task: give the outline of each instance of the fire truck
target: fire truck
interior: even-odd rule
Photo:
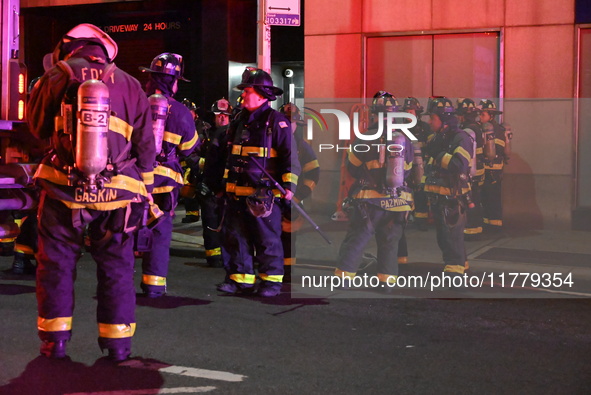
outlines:
[[[20,24],[19,20],[20,6],[20,0],[1,0],[1,39],[0,46],[1,50],[0,105],[0,247],[11,253],[11,243],[19,233],[18,220],[26,212],[35,208],[37,203],[36,193],[32,187],[32,179],[36,166],[31,160],[32,148],[36,146],[26,127],[25,120],[27,88],[27,71],[21,59],[20,46]]]

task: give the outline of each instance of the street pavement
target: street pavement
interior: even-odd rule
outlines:
[[[425,282],[402,288],[356,287],[351,290],[309,287],[302,283],[304,276],[317,281],[332,273],[339,245],[346,231],[347,222],[333,222],[323,216],[313,216],[333,241],[330,246],[306,224],[298,237],[298,263],[292,284],[285,284],[281,296],[270,299],[248,296],[223,296],[214,287],[225,278],[223,270],[206,267],[202,245],[201,224],[181,224],[181,210],[175,221],[167,296],[155,300],[138,297],[136,315],[137,325],[131,360],[115,365],[103,358],[96,342],[95,266],[88,253],[83,256],[78,265],[73,333],[66,360],[49,360],[38,355],[34,277],[9,275],[11,257],[0,257],[0,394],[154,394],[159,393],[268,394],[476,394],[587,394],[591,392],[591,286],[591,244],[588,232],[508,231],[466,244],[469,263],[468,286],[445,288],[433,286],[443,267],[433,228],[424,233],[408,226],[409,264],[400,266],[400,278]],[[370,280],[375,273],[375,244],[368,245],[360,273]],[[136,281],[138,293],[142,265],[136,261]],[[542,283],[548,273],[551,283]]]

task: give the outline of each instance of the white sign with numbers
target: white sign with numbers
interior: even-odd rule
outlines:
[[[266,0],[265,10],[266,16],[266,23],[270,25],[289,26],[300,26],[300,0]]]

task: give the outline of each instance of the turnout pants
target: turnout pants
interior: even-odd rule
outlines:
[[[154,201],[163,213],[163,218],[160,218],[158,223],[152,230],[152,236],[153,238],[151,251],[145,252],[142,257],[142,276],[141,287],[144,291],[149,292],[165,293],[167,284],[166,280],[170,257],[170,247],[172,236],[174,212],[176,205],[176,194],[178,190],[174,190],[173,192],[153,195]]]
[[[281,239],[281,209],[276,201],[273,205],[271,214],[265,218],[258,218],[253,216],[248,209],[244,198],[237,199],[229,195],[223,227],[223,242],[228,259],[226,268],[227,274],[227,280],[231,280],[237,283],[243,288],[250,288],[254,286],[256,280],[254,262],[258,262],[258,274],[261,280],[278,284],[282,283],[284,271],[283,264],[283,249]]]
[[[124,232],[126,208],[109,211],[101,211],[81,209],[71,210],[59,201],[51,198],[42,192],[39,208],[39,244],[36,259],[38,263],[37,276],[38,333],[41,340],[54,341],[70,339],[72,330],[72,318],[74,306],[74,281],[76,277],[76,264],[81,254],[81,249],[84,243],[84,231],[87,225],[91,244],[90,252],[97,265],[97,317],[99,333],[98,341],[101,348],[120,347],[130,347],[135,327],[135,291],[133,282],[134,268],[133,236]]]
[[[394,282],[398,273],[398,244],[403,235],[406,219],[406,212],[394,212],[383,210],[371,204],[359,203],[355,205],[350,218],[348,231],[340,247],[335,275],[353,278],[359,267],[364,249],[371,238],[375,236],[377,244],[377,253],[378,275],[379,280],[383,282]]]
[[[465,269],[466,256],[464,240],[464,233],[466,217],[464,205],[457,198],[449,199],[442,197],[437,197],[433,212],[436,228],[437,242],[442,254],[443,259],[445,266],[443,271],[451,273],[463,274]]]
[[[206,259],[209,264],[214,264],[216,260],[222,260],[221,245],[221,237],[220,233],[210,229],[217,229],[220,223],[219,210],[216,197],[210,195],[206,196],[198,195],[201,209],[201,217],[203,229],[204,247],[205,247]]]
[[[473,237],[482,234],[483,230],[482,206],[481,203],[481,187],[476,183],[471,183],[471,197],[474,204],[474,208],[467,208],[467,219],[466,226],[463,233],[467,236],[470,235]]]
[[[502,218],[502,171],[496,170],[496,174],[490,171],[486,175],[485,182],[482,188],[481,195],[483,210],[483,220],[485,225],[489,225],[492,228],[500,229],[503,225]]]

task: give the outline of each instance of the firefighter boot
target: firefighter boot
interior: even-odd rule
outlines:
[[[32,263],[29,257],[24,254],[19,252],[14,252],[14,259],[12,265],[12,273],[17,275],[30,274],[34,274],[36,270],[36,266]]]
[[[40,350],[40,354],[49,358],[57,359],[66,357],[66,340],[59,340],[54,342],[50,341],[43,341]]]

